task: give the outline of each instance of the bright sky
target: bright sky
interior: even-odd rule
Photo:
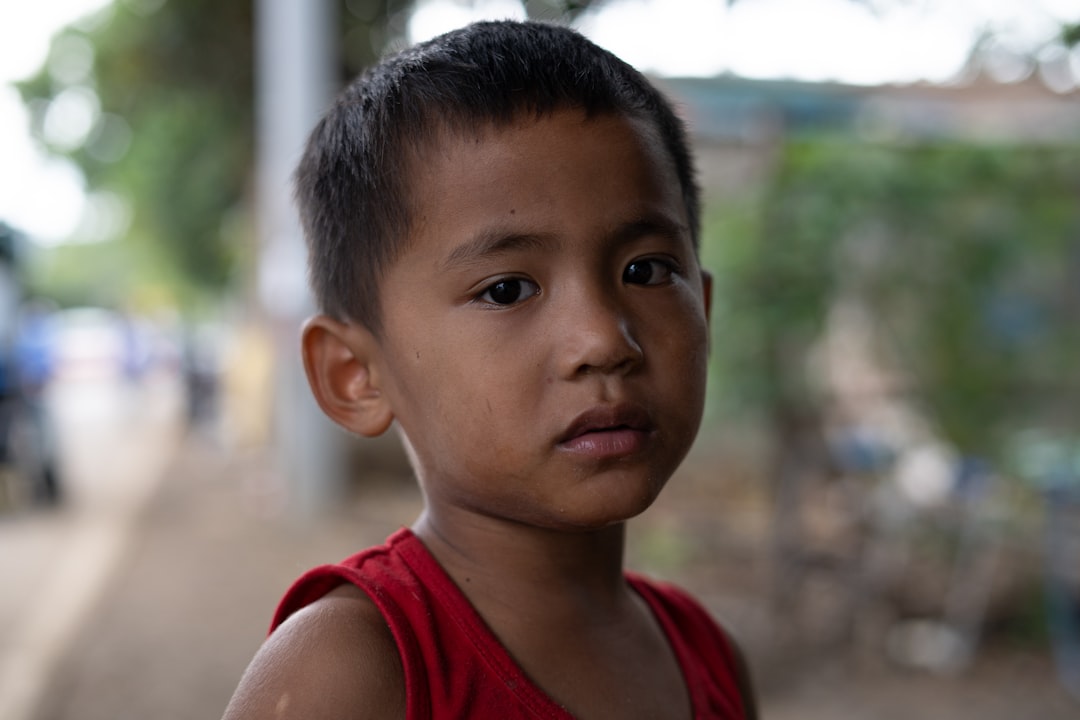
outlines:
[[[946,81],[957,74],[973,43],[984,29],[996,29],[1006,44],[1022,51],[1041,47],[1056,37],[1062,21],[1080,22],[1080,0],[802,0],[739,0],[730,8],[725,0],[609,0],[580,19],[580,29],[594,40],[646,72],[677,76],[731,73],[756,78],[789,78],[867,84],[923,80]],[[28,115],[10,83],[34,73],[44,64],[52,35],[62,26],[99,11],[113,0],[0,0],[0,219],[23,229],[44,245],[102,234],[87,230],[87,219],[123,212],[114,198],[86,198],[82,176],[70,163],[47,156],[29,140]],[[92,48],[76,43],[66,47],[50,71],[56,80],[70,87],[46,113],[45,130],[56,144],[78,146],[102,121],[96,98],[85,84]],[[410,40],[419,41],[477,19],[525,17],[519,0],[421,0],[409,24]],[[1056,75],[1057,90],[1073,90],[1080,75],[1080,50],[1056,63],[1072,72]],[[1027,72],[1005,59],[999,69],[1002,78]],[[150,11],[168,0],[121,0]]]
[[[775,0],[740,0],[729,7],[727,0],[609,0],[580,19],[580,29],[593,40],[644,71],[671,76],[710,76],[726,72],[754,78],[785,78],[865,84],[924,80],[945,81],[955,76],[982,30],[992,28],[1012,47],[1027,50],[1052,40],[1060,31],[1062,20],[1080,22],[1080,0]],[[476,0],[467,4],[452,0],[422,0],[409,25],[410,39],[417,42],[476,19],[525,16],[522,4],[516,0]],[[1080,56],[1072,60],[1080,77]]]
[[[33,75],[45,63],[52,35],[60,28],[103,8],[112,0],[40,0],[33,2],[2,0],[0,4],[0,219],[27,232],[35,239],[48,244],[66,240],[75,232],[88,207],[82,174],[72,163],[47,155],[31,141],[29,130],[29,116],[11,82]],[[77,92],[70,97],[76,115],[79,111]],[[70,79],[76,80],[77,67],[70,71]]]

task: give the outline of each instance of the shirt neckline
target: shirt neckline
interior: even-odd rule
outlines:
[[[539,716],[559,720],[575,720],[574,716],[534,682],[525,672],[450,576],[431,553],[421,539],[408,528],[402,528],[390,540],[397,548],[405,562],[421,577],[438,578],[437,584],[430,584],[429,589],[446,609],[487,665],[519,700]],[[659,625],[664,638],[676,659],[682,679],[690,698],[692,718],[699,718],[699,708],[705,706],[700,683],[692,681],[697,676],[690,672],[692,662],[685,644],[674,640],[677,636],[675,624],[659,602],[651,583],[643,577],[631,572],[624,572],[625,580],[644,602]]]

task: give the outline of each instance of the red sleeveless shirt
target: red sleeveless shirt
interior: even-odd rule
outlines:
[[[271,632],[292,614],[344,583],[352,583],[370,596],[386,620],[396,642],[404,670],[408,720],[433,719],[460,720],[468,718],[500,720],[534,719],[573,720],[572,716],[529,679],[419,539],[406,528],[391,535],[386,544],[358,553],[339,564],[316,567],[300,577],[283,598],[274,617]],[[695,720],[734,720],[744,718],[743,704],[738,690],[733,652],[726,635],[699,604],[680,589],[627,572],[626,580],[652,610],[674,651],[690,693]]]

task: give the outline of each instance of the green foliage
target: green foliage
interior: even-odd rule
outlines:
[[[1072,48],[1080,44],[1080,23],[1067,23],[1062,27],[1061,37],[1063,44],[1067,47]]]
[[[165,286],[174,300],[196,302],[226,293],[250,266],[256,249],[250,222],[254,153],[254,5],[253,1],[173,0],[163,3],[140,0],[118,0],[101,22],[68,29],[64,36],[85,38],[96,50],[92,83],[105,117],[119,118],[131,131],[131,144],[120,157],[95,151],[93,134],[87,146],[66,152],[82,169],[92,189],[109,190],[129,200],[134,213],[129,232],[106,247],[63,249],[45,264],[39,283],[54,294],[81,295],[87,303],[105,295],[122,297]],[[342,83],[402,41],[412,0],[339,0]],[[24,99],[41,109],[66,88],[45,69],[20,86]],[[526,5],[533,17],[570,19],[591,3],[556,0],[532,0]],[[105,273],[92,280],[66,268],[81,266],[84,271],[99,268]],[[105,267],[91,257],[112,258]]]
[[[88,301],[97,299],[93,281],[79,281],[63,268],[80,261],[84,270],[99,269],[97,284],[106,286],[106,294],[135,295],[151,283],[166,283],[174,300],[217,295],[225,291],[252,249],[249,235],[235,231],[248,225],[229,221],[246,206],[253,162],[252,11],[249,3],[221,3],[210,0],[167,1],[148,15],[147,3],[118,2],[103,22],[83,30],[71,27],[65,34],[84,37],[96,48],[92,84],[105,117],[119,117],[131,130],[131,143],[119,158],[96,153],[92,142],[68,153],[82,169],[91,188],[108,190],[128,199],[134,213],[128,233],[108,246],[58,250],[44,281],[54,293],[70,294],[82,288]],[[25,99],[45,104],[65,88],[44,71],[21,87]],[[111,257],[109,266],[100,269],[97,257]]]
[[[774,179],[754,203],[715,211],[730,227],[722,228],[713,216],[709,230],[724,248],[718,294],[717,365],[731,382],[727,395],[755,408],[810,407],[819,401],[806,373],[806,354],[821,334],[828,311],[839,298],[855,300],[873,312],[879,340],[890,364],[912,381],[911,393],[943,435],[964,452],[998,458],[1006,440],[1028,426],[1080,429],[1080,390],[1075,369],[1080,366],[1080,187],[1080,150],[1075,148],[983,147],[952,145],[890,147],[818,139],[794,142],[785,148]]]

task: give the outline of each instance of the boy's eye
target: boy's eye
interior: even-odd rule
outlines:
[[[654,258],[635,260],[628,264],[623,273],[623,282],[628,284],[645,285],[655,285],[667,282],[671,277],[674,271],[673,263]]]
[[[479,299],[495,305],[512,305],[528,297],[538,294],[539,288],[535,283],[521,278],[507,278],[498,281],[489,286],[479,295]]]

